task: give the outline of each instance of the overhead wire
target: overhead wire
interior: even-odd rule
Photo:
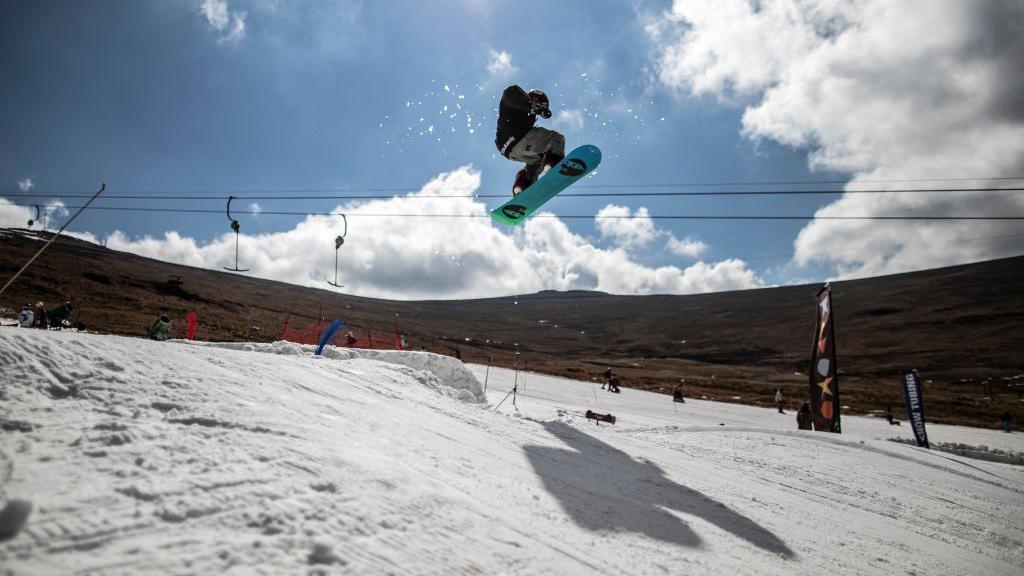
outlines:
[[[645,218],[656,220],[828,220],[880,221],[889,220],[897,221],[914,220],[948,221],[993,220],[1022,221],[1024,216],[986,215],[906,215],[844,216],[794,215],[719,215],[685,214],[680,215],[648,214],[641,215],[593,214],[586,215],[536,214],[533,218],[588,219],[622,219]],[[416,213],[360,213],[346,212],[347,217],[378,218],[490,218],[489,212],[460,214]],[[205,209],[107,206],[93,206],[91,210],[122,211],[164,213],[219,214],[224,210]],[[237,214],[299,216],[338,216],[341,212],[285,211],[250,210],[233,212]],[[77,209],[81,206],[65,206],[66,209]],[[31,205],[19,204],[11,204],[15,206],[27,207]]]
[[[941,194],[1024,191],[1024,187],[976,187],[972,188],[918,188],[841,190],[837,189],[790,190],[680,191],[646,192],[583,192],[560,194],[558,198],[613,197],[670,197],[759,196],[799,196],[837,194]],[[267,194],[253,195],[232,195],[233,198],[240,200],[361,200],[392,199],[395,195],[379,194],[361,194],[271,195]],[[225,201],[229,196],[219,195],[173,195],[166,193],[144,194],[112,194],[104,197],[110,199],[193,201]],[[482,194],[444,194],[424,196],[409,196],[405,198],[414,199],[508,198],[508,193],[486,193]],[[2,193],[8,197],[33,198],[88,198],[88,194],[35,192],[31,193]],[[383,192],[389,189],[351,189],[351,192]],[[409,189],[391,189],[392,192],[415,192]],[[640,188],[662,185],[633,185]]]

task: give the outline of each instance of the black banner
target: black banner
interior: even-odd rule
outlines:
[[[929,448],[929,445],[925,428],[925,421],[920,382],[916,370],[905,370],[902,375],[903,386],[909,418],[918,446],[921,447]]]
[[[839,387],[837,374],[834,317],[830,287],[826,285],[816,296],[817,318],[809,372],[809,388],[814,430],[841,433],[839,394]]]

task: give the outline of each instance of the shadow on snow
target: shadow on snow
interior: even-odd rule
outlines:
[[[548,422],[543,425],[548,431],[568,445],[572,450],[531,445],[525,448],[527,456],[548,492],[557,497],[566,511],[579,526],[592,531],[626,531],[639,533],[664,542],[695,548],[701,545],[701,539],[687,523],[666,511],[671,510],[703,519],[767,551],[789,558],[796,556],[783,541],[759,524],[695,490],[669,480],[661,468],[651,462],[639,461],[603,442],[581,432],[562,422]]]

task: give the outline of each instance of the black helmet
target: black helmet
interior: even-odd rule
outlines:
[[[535,89],[533,89],[528,92],[529,99],[535,104],[545,107],[549,107],[549,99],[543,91]]]

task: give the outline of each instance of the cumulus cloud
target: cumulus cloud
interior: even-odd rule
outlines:
[[[250,203],[248,207],[250,211],[254,217],[258,217],[263,211],[262,207],[258,203]]]
[[[595,225],[601,238],[625,250],[634,250],[645,247],[656,241],[664,240],[666,250],[675,255],[697,259],[707,248],[707,244],[690,236],[680,240],[670,231],[658,228],[651,217],[647,208],[642,206],[633,211],[628,207],[609,204],[598,212],[595,219]]]
[[[34,183],[31,177],[29,177],[22,180],[18,181],[18,185],[19,189],[23,192],[28,192],[34,187]]]
[[[649,267],[640,264],[623,248],[601,249],[571,230],[559,219],[540,215],[509,231],[491,224],[485,204],[471,197],[480,187],[480,172],[465,167],[437,176],[417,192],[405,196],[339,205],[333,212],[347,215],[348,233],[340,252],[340,274],[345,292],[365,296],[400,299],[458,299],[529,293],[547,289],[590,289],[622,294],[687,293],[749,288],[763,285],[762,280],[739,259],[713,263],[699,262],[685,268],[674,266]],[[288,231],[240,236],[239,265],[252,269],[252,275],[323,288],[334,273],[334,239],[342,228],[340,216],[309,216]],[[130,238],[118,232],[105,239],[109,248],[193,266],[215,269],[234,264],[234,235],[228,232],[205,244],[169,231],[161,237]],[[405,214],[463,214],[477,217],[435,217],[407,218]],[[440,198],[447,195],[466,195],[465,199]]]
[[[595,218],[595,225],[602,239],[608,240],[617,245],[626,249],[631,249],[646,246],[656,239],[660,235],[646,207],[639,207],[633,212],[629,207],[610,204],[599,210]]]
[[[230,43],[239,42],[244,38],[246,30],[245,20],[247,15],[246,11],[231,11],[228,6],[227,0],[203,0],[199,10],[212,29],[220,35],[220,41]]]
[[[22,228],[26,227],[29,220],[35,217],[35,213],[34,209],[16,205],[4,198],[0,198],[0,228],[13,228],[15,227]]]
[[[498,51],[491,49],[489,53],[490,57],[487,67],[489,73],[495,76],[506,77],[515,74],[519,69],[512,64],[511,55],[505,51]]]
[[[668,13],[648,30],[660,45],[659,78],[666,86],[695,95],[710,95],[732,103],[745,102],[741,132],[750,139],[767,139],[808,151],[811,168],[844,171],[853,175],[848,189],[865,185],[878,189],[878,181],[917,178],[1020,176],[1024,171],[1024,77],[1018,70],[1024,59],[1024,5],[996,0],[909,0],[895,3],[885,0],[676,0]],[[816,262],[831,265],[841,276],[876,275],[1019,254],[1019,226],[1011,222],[940,222],[814,221],[801,231],[795,242],[794,262],[800,265]],[[817,215],[906,215],[929,216],[1024,214],[1024,196],[1009,194],[846,195],[819,210]],[[956,182],[965,188],[985,182]]]
[[[707,245],[703,242],[690,236],[680,239],[670,234],[666,242],[666,247],[668,251],[676,255],[693,258],[697,258],[706,251]]]
[[[583,130],[585,124],[583,111],[576,109],[558,110],[555,116],[554,121],[555,126],[564,130],[573,131],[579,131]]]
[[[0,228],[7,227],[27,227],[30,219],[35,221],[36,215],[35,208],[17,205],[4,198],[0,198]],[[63,223],[62,219],[70,215],[64,203],[59,200],[52,200],[40,208],[39,221],[34,222],[34,225],[49,229]]]

